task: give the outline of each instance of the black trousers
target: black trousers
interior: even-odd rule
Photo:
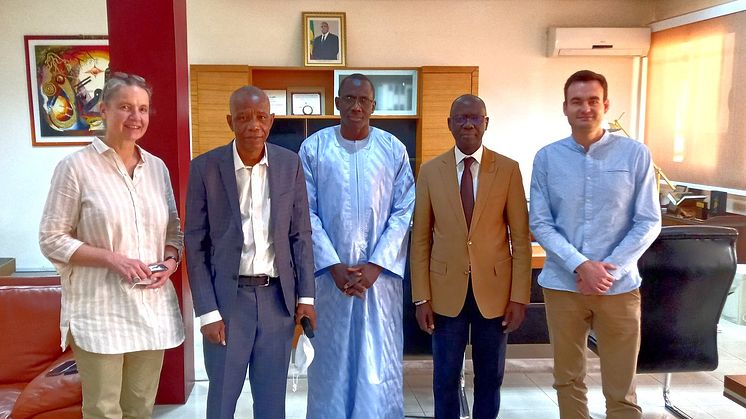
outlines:
[[[503,317],[487,319],[482,316],[475,301],[470,281],[464,307],[457,317],[449,317],[435,314],[435,328],[432,338],[433,347],[435,419],[459,419],[459,383],[463,357],[471,328],[472,357],[474,369],[474,402],[471,418],[476,419],[493,419],[497,417],[500,405],[500,389],[504,374],[507,336],[502,325]]]

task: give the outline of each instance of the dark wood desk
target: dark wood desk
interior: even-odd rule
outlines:
[[[690,218],[684,218],[665,213],[662,216],[662,222],[663,226],[678,225],[706,225],[723,226],[735,228],[739,233],[736,245],[737,263],[742,264],[746,264],[746,216],[742,215],[729,213],[725,215],[711,217],[705,220]]]
[[[724,378],[724,396],[745,407],[746,407],[746,375],[726,375]]]

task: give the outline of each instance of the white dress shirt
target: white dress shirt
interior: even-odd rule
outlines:
[[[271,277],[278,277],[272,236],[270,218],[271,201],[269,191],[268,176],[267,172],[269,164],[267,158],[266,146],[261,160],[255,166],[246,166],[239,156],[235,140],[233,144],[233,151],[234,165],[241,216],[243,237],[244,238],[239,269],[239,275],[267,275]],[[223,319],[219,311],[215,310],[200,316],[201,325],[212,323]],[[305,304],[313,304],[313,298],[300,298],[298,302]]]
[[[464,169],[464,159],[468,157],[473,157],[475,160],[470,167],[473,180],[473,187],[474,199],[476,203],[479,170],[484,146],[481,145],[473,154],[469,155],[464,154],[458,147],[454,147],[455,153],[455,159],[457,163],[456,169],[457,171],[457,176],[459,187],[461,186],[461,181]]]
[[[234,140],[233,146],[234,166],[238,192],[244,242],[242,249],[239,271],[239,275],[267,275],[271,277],[277,277],[277,269],[275,265],[275,254],[273,241],[270,229],[270,210],[271,204],[267,174],[268,164],[266,149],[261,160],[255,166],[245,166],[240,157]]]
[[[136,351],[172,348],[184,342],[184,330],[176,293],[171,280],[159,289],[132,288],[128,281],[108,268],[73,265],[68,261],[83,243],[150,264],[163,261],[165,246],[172,246],[181,250],[183,237],[167,168],[161,160],[138,146],[141,158],[131,178],[117,153],[97,137],[92,144],[64,158],[55,169],[40,226],[40,246],[43,254],[54,264],[61,276],[62,294],[61,322],[61,347],[66,349],[68,332],[72,333],[77,345],[86,351],[104,354],[116,354]]]

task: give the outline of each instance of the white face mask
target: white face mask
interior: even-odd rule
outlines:
[[[301,334],[297,343],[294,353],[293,361],[290,369],[292,376],[292,391],[296,393],[298,379],[300,375],[306,375],[308,368],[312,362],[314,357],[314,349],[309,338],[305,334]]]

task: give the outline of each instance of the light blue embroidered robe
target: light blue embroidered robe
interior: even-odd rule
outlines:
[[[402,314],[403,294],[402,281],[407,255],[409,226],[414,204],[414,180],[405,146],[394,135],[371,126],[368,138],[358,141],[349,141],[341,138],[339,125],[321,130],[304,141],[299,152],[305,172],[311,216],[316,276],[315,306],[318,317],[318,328],[312,341],[316,354],[308,373],[308,419],[400,419],[404,416],[403,399],[402,354],[403,348]],[[328,268],[340,262],[351,266],[371,262],[384,268],[377,281],[366,292],[364,300],[347,296],[337,289]]]

